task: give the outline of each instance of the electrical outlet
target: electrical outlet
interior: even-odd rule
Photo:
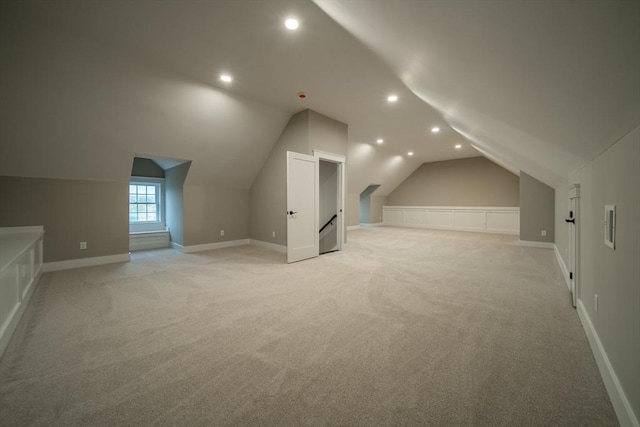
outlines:
[[[276,232],[274,231],[272,231],[272,237],[276,238],[274,237],[276,237]]]
[[[547,235],[547,231],[545,230],[541,230],[541,236],[545,236]]]
[[[224,232],[225,234],[224,230],[220,230],[220,235],[223,236],[224,236]]]
[[[87,248],[87,242],[80,242],[80,249],[82,250],[86,250]]]
[[[595,312],[598,312],[598,295],[596,294],[594,294],[594,304]]]

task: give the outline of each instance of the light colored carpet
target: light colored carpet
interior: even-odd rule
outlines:
[[[514,237],[444,231],[377,228],[350,232],[346,250],[288,266],[283,255],[250,245],[187,255],[168,249],[134,254],[132,262],[45,274],[0,365],[0,421],[2,425],[455,425],[532,425],[601,426],[618,424],[552,251],[515,245]]]

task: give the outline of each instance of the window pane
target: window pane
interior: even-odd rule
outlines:
[[[147,214],[145,213],[138,213],[138,221],[147,221]]]
[[[149,213],[153,212],[154,214],[156,211],[156,205],[154,204],[148,204],[147,207],[147,212]]]
[[[140,213],[141,212],[145,212],[146,214],[146,205],[144,204],[138,204],[137,207],[138,212]]]
[[[129,221],[132,222],[137,222],[137,214],[135,213],[130,213],[129,216]]]
[[[148,221],[157,221],[156,213],[148,213],[147,215]]]
[[[135,194],[136,192],[136,186],[134,185],[130,185],[129,193],[131,194]]]
[[[137,193],[140,194],[146,194],[146,186],[144,185],[137,185]]]
[[[146,203],[147,201],[147,196],[145,195],[138,195],[137,198],[137,202],[140,203]]]
[[[156,193],[156,187],[154,186],[148,186],[147,189],[147,194],[151,195],[155,195]]]
[[[137,205],[135,204],[130,204],[129,208],[129,212],[137,212]]]
[[[148,195],[146,196],[147,200],[145,200],[149,203],[156,203],[156,196],[154,195]]]
[[[130,195],[129,198],[129,202],[131,203],[135,203],[136,201],[136,195]]]

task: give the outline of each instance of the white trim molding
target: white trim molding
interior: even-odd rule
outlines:
[[[541,242],[533,241],[519,240],[517,245],[523,246],[527,246],[540,248],[549,249],[554,249],[555,246],[554,243],[548,242]]]
[[[281,245],[262,241],[253,239],[250,239],[250,244],[253,245],[272,250],[282,253],[287,253],[287,248],[285,245]]]
[[[559,251],[558,247],[554,244],[553,248],[556,256],[557,261],[559,265],[563,275],[567,288],[571,293],[571,285],[569,277],[569,272],[565,263]]]
[[[181,249],[183,253],[190,253],[204,251],[212,250],[230,247],[240,246],[249,244],[249,239],[241,239],[239,240],[227,241],[221,242],[204,244],[187,246],[182,246]],[[175,244],[179,247],[180,245]]]
[[[588,314],[581,300],[577,301],[577,311],[595,358],[604,383],[621,426],[625,426],[640,427],[638,420],[620,383]]]
[[[438,229],[460,231],[468,231],[499,234],[519,235],[520,221],[520,207],[477,207],[455,206],[383,206],[383,224],[391,226]]]
[[[352,226],[347,226],[347,231],[349,231],[359,229],[361,228],[360,225],[350,225]]]
[[[122,262],[130,262],[130,253],[121,254],[97,257],[76,259],[45,263],[43,266],[43,272],[51,272],[70,269],[94,266]]]

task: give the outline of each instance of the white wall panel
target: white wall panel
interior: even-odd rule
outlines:
[[[519,235],[519,207],[462,207],[440,206],[384,206],[383,211],[383,219],[385,225],[469,231]]]

